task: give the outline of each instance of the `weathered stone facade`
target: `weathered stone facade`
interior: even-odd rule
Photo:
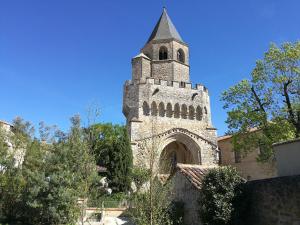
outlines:
[[[243,202],[245,208],[240,215],[242,222],[242,224],[247,225],[300,225],[300,175],[295,176],[290,176],[273,178],[262,180],[251,181],[247,183],[247,186],[245,195],[247,198]]]
[[[154,138],[158,141],[160,154],[166,150],[165,154],[170,156],[168,160],[172,160],[171,157],[176,162],[193,164],[210,165],[218,162],[216,130],[212,127],[211,116],[210,103],[208,91],[205,86],[198,84],[194,86],[190,83],[189,64],[189,48],[187,44],[183,42],[167,14],[165,9],[146,45],[142,48],[141,53],[132,59],[132,79],[124,84],[123,112],[127,120],[128,131],[131,139],[134,158],[136,160],[139,143],[144,140]]]
[[[183,224],[188,225],[200,225],[199,211],[199,207],[198,200],[199,202],[201,196],[199,190],[195,188],[195,187],[182,173],[178,172],[177,171],[172,179],[175,188],[174,189],[174,201],[180,202],[183,203],[184,213]],[[185,193],[190,193],[188,194]]]

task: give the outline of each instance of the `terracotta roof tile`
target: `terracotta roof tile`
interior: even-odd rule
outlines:
[[[194,186],[198,189],[202,188],[201,187],[203,178],[206,173],[211,169],[217,167],[215,166],[205,166],[201,165],[185,164],[179,164],[178,162],[177,167],[177,171],[178,171],[184,175],[192,184]]]

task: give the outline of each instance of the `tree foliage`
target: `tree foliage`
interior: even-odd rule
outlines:
[[[170,192],[171,188],[170,185],[164,185],[156,177],[151,184],[151,193],[150,189],[140,192],[136,192],[132,197],[132,203],[133,207],[130,210],[130,215],[136,225],[172,225],[173,221],[170,214],[171,201],[171,197]]]
[[[279,47],[274,44],[272,44],[262,60],[258,60],[251,74],[251,78],[243,80],[230,88],[221,95],[224,102],[224,108],[228,110],[228,117],[227,121],[229,129],[229,133],[233,135],[233,142],[235,151],[239,151],[245,154],[249,151],[261,146],[261,152],[259,159],[266,162],[273,154],[271,145],[275,142],[286,140],[300,136],[300,42],[293,43],[285,43]],[[251,132],[255,129],[260,132]]]
[[[136,167],[133,168],[132,173],[132,179],[135,184],[137,189],[136,191],[139,192],[144,184],[149,180],[150,174],[149,170],[148,169],[136,166]]]
[[[119,192],[125,192],[130,190],[131,182],[132,158],[132,152],[129,138],[127,132],[126,128],[123,126],[108,124],[97,124],[90,127],[92,135],[93,145],[93,150],[95,154],[96,160],[98,165],[103,166],[107,168],[107,176],[109,181],[109,185],[114,191]]]
[[[2,169],[0,176],[0,216],[7,221],[21,221],[28,224],[75,224],[79,216],[79,209],[77,203],[78,197],[86,198],[92,181],[97,177],[95,159],[91,153],[88,142],[88,135],[84,129],[80,126],[80,118],[76,116],[71,119],[72,126],[69,133],[65,134],[53,127],[46,127],[42,122],[40,125],[40,133],[39,138],[33,137],[33,128],[29,123],[19,119],[15,120],[13,126],[13,134],[2,133],[0,140],[1,165]],[[16,166],[15,162],[16,158],[15,150],[21,149],[25,153],[22,165]],[[13,147],[10,149],[7,143],[12,143]]]
[[[240,196],[242,192],[241,186],[245,181],[240,177],[235,169],[231,167],[222,167],[214,169],[210,170],[205,176],[202,183],[201,196],[199,201],[200,209],[199,211],[201,220],[204,225],[228,225],[233,224],[234,208],[234,200]]]

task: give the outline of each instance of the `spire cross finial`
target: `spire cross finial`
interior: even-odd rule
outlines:
[[[162,0],[163,6],[163,10],[166,10],[166,0]]]

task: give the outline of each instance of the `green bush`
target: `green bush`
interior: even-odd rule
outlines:
[[[173,220],[170,215],[171,197],[171,188],[169,184],[164,185],[156,178],[152,181],[152,186],[150,186],[142,192],[135,192],[131,197],[131,206],[128,212],[129,216],[133,219],[134,224],[139,225],[147,225],[151,224],[156,225],[173,225]]]
[[[134,167],[131,175],[132,179],[135,184],[137,189],[136,191],[139,192],[145,182],[146,183],[150,178],[150,173],[149,169],[138,167]]]
[[[77,116],[71,118],[71,126],[70,131],[66,134],[58,130],[41,124],[39,130],[39,138],[34,136],[33,127],[28,123],[19,118],[14,121],[13,134],[0,130],[0,165],[4,166],[5,170],[0,172],[0,217],[4,223],[15,224],[39,225],[46,224],[50,225],[55,224],[75,224],[80,216],[80,210],[77,203],[78,198],[86,198],[93,179],[97,179],[96,163],[93,156],[90,151],[87,134],[80,124],[80,118]],[[9,140],[16,150],[21,149],[25,152],[22,166],[16,167],[14,158],[7,147],[7,140]]]
[[[99,194],[90,196],[90,198],[88,204],[89,206],[93,207],[97,207],[101,208],[103,206],[106,208],[117,208],[125,206],[128,199],[128,197],[126,194],[122,192],[114,193],[110,195],[106,194],[103,190],[100,190]]]
[[[199,201],[200,209],[199,211],[202,222],[205,225],[232,225],[233,223],[235,212],[234,204],[236,199],[240,197],[242,193],[242,184],[245,183],[244,179],[239,176],[235,168],[229,167],[221,167],[214,169],[210,170],[204,177],[201,191],[201,196]]]

